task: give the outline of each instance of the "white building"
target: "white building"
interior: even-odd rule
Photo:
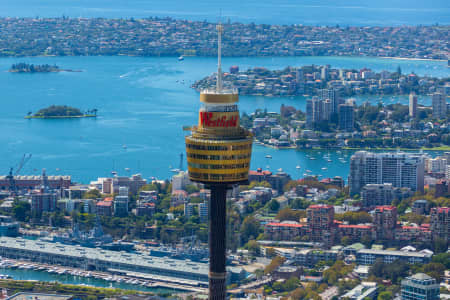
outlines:
[[[447,164],[447,159],[442,157],[438,157],[434,158],[430,158],[426,159],[425,166],[425,170],[429,173],[445,173]]]
[[[120,187],[119,190],[119,195],[115,197],[114,202],[114,215],[117,216],[126,216],[128,213],[128,208],[129,198],[128,191],[129,191],[127,187]]]
[[[411,118],[415,118],[417,114],[417,95],[413,93],[412,92],[409,96],[409,115]]]
[[[424,185],[424,165],[425,155],[421,154],[406,153],[400,152],[392,153],[377,153],[362,151],[358,151],[351,157],[350,166],[350,171],[348,180],[350,188],[350,195],[359,194],[361,190],[366,184],[376,184],[391,183],[393,187],[409,188],[413,191],[423,191]]]
[[[180,172],[172,177],[172,192],[176,191],[177,190],[183,190],[187,185],[191,184],[191,181],[189,179],[188,173],[183,171],[180,171]]]

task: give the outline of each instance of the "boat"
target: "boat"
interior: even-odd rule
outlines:
[[[130,170],[130,168],[125,168],[125,171],[129,172]]]
[[[265,158],[271,159],[273,157],[270,155],[266,155]]]
[[[177,168],[169,170],[173,173],[179,173],[180,171],[180,169]]]
[[[325,167],[320,168],[323,170],[327,170],[327,168]]]
[[[306,170],[307,173],[311,173],[313,171],[309,170]]]
[[[317,158],[313,157],[308,158],[311,160],[317,160],[315,159]]]
[[[127,149],[127,147],[125,144],[123,145],[122,146],[123,149]]]
[[[184,60],[184,56],[182,55],[178,57],[178,61],[183,61]]]
[[[297,164],[296,169],[300,169],[302,168],[298,165]]]

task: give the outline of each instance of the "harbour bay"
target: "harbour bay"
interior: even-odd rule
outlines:
[[[189,87],[193,82],[215,71],[216,58],[187,57],[181,63],[175,57],[56,57],[0,58],[0,88],[3,92],[0,125],[3,145],[0,149],[0,164],[5,175],[9,167],[16,165],[24,153],[32,153],[33,157],[20,174],[39,174],[44,167],[50,175],[63,174],[72,175],[74,181],[87,182],[101,176],[109,176],[111,171],[117,171],[120,176],[142,173],[145,178],[154,176],[163,180],[171,176],[170,169],[179,167],[179,155],[184,152],[184,134],[181,126],[195,123],[198,106],[198,93]],[[224,58],[224,69],[237,64],[242,71],[250,67],[261,66],[273,69],[281,69],[287,66],[316,65],[328,64],[337,68],[370,68],[375,71],[387,70],[394,71],[399,65],[404,73],[412,72],[424,76],[449,77],[448,62],[373,58],[336,57],[255,57],[251,58]],[[346,162],[353,151],[330,152],[331,163],[320,158],[329,151],[312,151],[278,150],[255,145],[251,169],[270,167],[273,172],[280,167],[296,178],[308,170],[313,174],[321,174],[325,177],[336,176],[347,177],[348,164],[336,159],[343,156]],[[34,112],[52,104],[73,106],[83,110],[97,108],[99,116],[95,119],[59,120],[26,120],[22,118],[30,111]],[[257,108],[279,111],[281,103],[305,110],[306,97],[272,97],[240,96],[240,112],[251,113]],[[64,68],[84,70],[80,73],[14,74],[6,72],[12,64],[22,61],[35,64],[56,64]],[[357,103],[368,101],[376,103],[380,100],[388,104],[396,102],[407,103],[407,96],[386,97],[372,96],[358,96]],[[430,98],[425,96],[419,98],[419,104],[430,105]],[[265,155],[271,155],[273,159],[267,159]],[[311,161],[310,156],[318,158]]]

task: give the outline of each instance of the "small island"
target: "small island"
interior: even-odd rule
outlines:
[[[82,72],[69,69],[60,69],[59,66],[55,65],[52,66],[48,64],[38,65],[23,63],[19,63],[17,64],[13,64],[9,70],[9,72],[16,73],[44,73],[65,72]]]
[[[97,109],[88,110],[85,112],[80,111],[80,109],[64,105],[63,106],[59,105],[53,105],[49,107],[41,109],[37,112],[33,114],[30,111],[25,118],[28,119],[42,119],[77,118],[88,118],[97,117]]]

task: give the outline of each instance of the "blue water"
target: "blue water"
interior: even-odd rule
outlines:
[[[138,285],[123,283],[111,282],[101,279],[91,278],[87,278],[79,276],[75,276],[67,274],[61,275],[39,271],[18,269],[14,269],[0,268],[0,273],[2,274],[11,276],[15,280],[31,280],[47,282],[52,282],[56,281],[62,284],[83,284],[96,287],[111,288],[109,287],[130,290],[134,290],[147,292],[160,293],[174,293],[181,291],[167,288],[151,288]]]
[[[2,106],[0,113],[1,142],[0,153],[0,174],[6,174],[10,166],[15,166],[24,153],[32,153],[32,157],[20,174],[39,174],[44,167],[50,175],[63,174],[72,175],[73,180],[86,183],[99,177],[109,176],[113,170],[124,176],[140,172],[145,178],[156,177],[163,179],[171,176],[170,168],[178,168],[180,153],[184,152],[184,133],[181,126],[196,124],[199,105],[199,94],[189,87],[193,81],[214,72],[217,63],[214,58],[189,57],[181,62],[174,58],[108,57],[35,57],[31,58],[0,58],[0,102]],[[309,64],[329,64],[333,67],[356,68],[369,67],[377,71],[384,69],[394,71],[399,65],[404,72],[415,72],[420,75],[448,77],[449,73],[446,62],[365,58],[322,57],[270,58],[224,58],[224,70],[233,65],[239,65],[242,70],[254,66],[263,66],[274,69]],[[282,168],[296,177],[302,175],[308,168],[312,173],[326,176],[347,176],[348,166],[337,161],[331,164],[322,159],[309,160],[304,151],[277,150],[255,145],[251,169],[268,166],[273,170]],[[96,108],[100,111],[98,119],[28,120],[22,118],[30,111],[34,112],[52,104],[67,104],[84,110]],[[242,96],[239,103],[241,111],[252,112],[257,108],[266,108],[270,111],[278,111],[282,103],[304,110],[306,100],[302,97],[272,98]],[[80,73],[18,74],[6,72],[12,64],[21,61],[37,64],[56,64],[63,68],[84,70]],[[358,102],[366,101],[379,102],[379,97],[359,97]],[[429,104],[429,97],[420,97],[419,103]],[[398,97],[398,101],[406,103],[408,97]],[[264,157],[269,153],[273,158],[270,162]],[[300,172],[296,169],[296,165],[302,166]],[[316,153],[318,158],[324,155]]]
[[[310,0],[234,0],[222,1],[200,0],[192,1],[176,0],[16,0],[0,0],[0,16],[41,17],[59,17],[63,15],[73,17],[94,17],[117,18],[158,16],[164,17],[168,16],[185,19],[217,21],[221,14],[224,21],[229,19],[233,22],[280,24],[332,25],[336,24],[365,26],[368,25],[392,25],[443,24],[450,24],[450,2],[446,0],[425,1],[421,0]]]

